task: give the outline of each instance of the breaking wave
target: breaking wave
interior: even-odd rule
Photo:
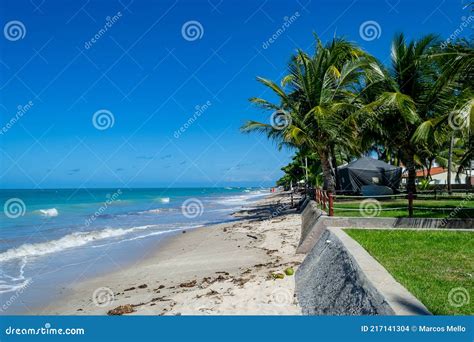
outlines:
[[[159,209],[149,209],[151,210],[141,211],[137,213],[139,214],[157,214],[161,212],[161,210]]]
[[[55,217],[59,215],[59,213],[57,209],[55,208],[52,208],[48,209],[40,209],[36,211],[36,212],[45,217]]]
[[[146,229],[153,226],[142,226],[126,229],[117,229],[107,228],[102,230],[87,232],[77,232],[66,235],[60,239],[44,242],[31,244],[27,243],[15,248],[10,249],[0,254],[0,262],[4,262],[19,258],[30,257],[35,257],[61,251],[69,248],[82,246],[91,242],[104,239],[122,236],[134,232]]]

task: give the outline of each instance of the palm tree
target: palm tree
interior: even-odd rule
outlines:
[[[315,152],[320,159],[324,182],[324,188],[330,191],[335,190],[334,165],[332,161],[334,154],[332,150],[334,146],[351,147],[351,131],[343,126],[344,119],[360,105],[354,89],[360,84],[365,65],[372,60],[369,56],[353,44],[343,39],[334,38],[331,42],[325,45],[316,37],[316,43],[315,54],[311,56],[300,50],[293,56],[288,66],[289,74],[283,78],[280,85],[263,78],[257,80],[270,89],[279,99],[279,103],[273,103],[260,98],[253,98],[249,101],[266,110],[273,111],[272,118],[274,122],[269,124],[255,121],[248,121],[240,128],[244,132],[260,132],[266,134],[268,138],[276,140],[280,147],[284,145],[302,150]]]
[[[413,140],[418,143],[427,143],[430,141],[448,141],[448,145],[446,161],[448,168],[448,190],[451,194],[451,173],[453,170],[453,159],[457,153],[458,161],[458,175],[463,170],[471,167],[471,162],[474,158],[474,153],[472,133],[474,130],[474,85],[472,80],[474,79],[474,49],[472,43],[460,39],[458,42],[451,44],[432,56],[433,58],[438,60],[439,64],[443,66],[440,75],[438,79],[438,83],[446,83],[453,90],[450,97],[450,101],[445,101],[451,107],[444,107],[444,113],[427,119],[420,125],[415,133]],[[460,153],[459,147],[464,148]]]
[[[422,144],[422,140],[416,139],[415,132],[422,123],[445,114],[449,108],[453,108],[456,102],[455,90],[453,86],[453,76],[461,66],[447,65],[442,65],[440,60],[434,57],[438,51],[438,41],[436,36],[430,35],[425,36],[417,41],[407,42],[403,34],[399,34],[393,39],[391,53],[391,66],[388,70],[384,70],[380,77],[373,84],[371,89],[375,99],[362,108],[366,115],[365,119],[370,121],[370,125],[378,128],[379,138],[385,146],[398,151],[398,155],[408,171],[407,190],[411,192],[416,192],[416,161],[418,152],[422,153],[428,146]]]
[[[313,153],[306,153],[302,151],[298,151],[293,157],[291,162],[287,165],[280,169],[285,172],[284,176],[277,181],[277,185],[285,186],[285,188],[289,188],[291,184],[297,185],[296,184],[307,176],[305,175],[308,174],[309,179],[312,184],[316,184],[318,181],[319,177],[318,177],[321,172],[320,162],[317,156]]]

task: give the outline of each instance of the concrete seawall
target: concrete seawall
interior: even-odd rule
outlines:
[[[306,206],[302,213],[302,230],[300,242],[296,253],[308,254],[316,244],[324,230],[331,227],[356,228],[379,228],[390,229],[405,228],[428,229],[474,229],[474,219],[451,219],[447,220],[428,218],[386,218],[370,217],[366,218],[362,217],[332,217],[326,216],[324,212],[318,209],[314,201],[310,201]]]
[[[304,314],[315,315],[430,315],[428,309],[416,298],[390,275],[386,269],[380,264],[354,240],[345,233],[342,228],[376,228],[391,229],[406,228],[429,229],[473,229],[473,220],[459,220],[453,219],[446,222],[441,219],[347,218],[329,217],[315,206],[315,202],[308,202],[302,213],[302,226],[300,243],[297,253],[306,253],[306,257],[296,272],[296,294]]]
[[[340,240],[328,230],[324,230],[318,242],[298,269],[296,276],[296,290],[298,299],[304,315],[374,315],[378,314],[393,315],[393,311],[388,304],[367,279],[358,265],[344,247]]]

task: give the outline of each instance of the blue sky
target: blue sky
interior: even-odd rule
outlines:
[[[213,186],[244,185],[270,185],[282,175],[279,169],[289,161],[292,152],[278,150],[262,136],[241,134],[238,129],[246,119],[268,120],[269,115],[249,106],[248,98],[254,96],[272,98],[255,80],[256,75],[279,80],[292,53],[298,47],[311,51],[314,31],[326,42],[336,34],[356,42],[383,61],[388,61],[391,37],[397,32],[404,32],[410,39],[432,32],[445,38],[452,34],[470,14],[462,8],[469,1],[455,0],[412,1],[408,0],[259,1],[181,0],[176,1],[100,0],[3,0],[0,6],[0,16],[4,34],[0,38],[0,123],[3,127],[0,137],[0,186],[4,188]],[[93,125],[94,112],[98,116],[113,116],[113,126],[100,130]],[[378,35],[364,39],[360,32],[361,24],[376,21]],[[21,23],[19,36],[6,30],[13,20]],[[176,138],[175,134],[191,117],[196,119]],[[286,21],[291,21],[282,33],[277,33]],[[189,32],[182,29],[186,23],[192,26]],[[24,107],[22,116],[17,114],[19,105]],[[197,37],[192,35],[193,24],[198,31]],[[274,42],[268,42],[275,35]]]

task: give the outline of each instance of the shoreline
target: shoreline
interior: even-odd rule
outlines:
[[[274,279],[273,274],[283,274],[286,268],[292,267],[295,272],[303,257],[295,254],[300,235],[301,217],[293,210],[287,210],[289,199],[285,193],[274,193],[252,204],[252,208],[237,212],[232,215],[241,219],[236,221],[197,228],[166,238],[157,248],[137,262],[122,269],[83,281],[72,286],[60,299],[52,301],[48,306],[34,310],[31,315],[95,315],[118,314],[153,315],[240,315],[302,314],[294,296],[294,275]]]

